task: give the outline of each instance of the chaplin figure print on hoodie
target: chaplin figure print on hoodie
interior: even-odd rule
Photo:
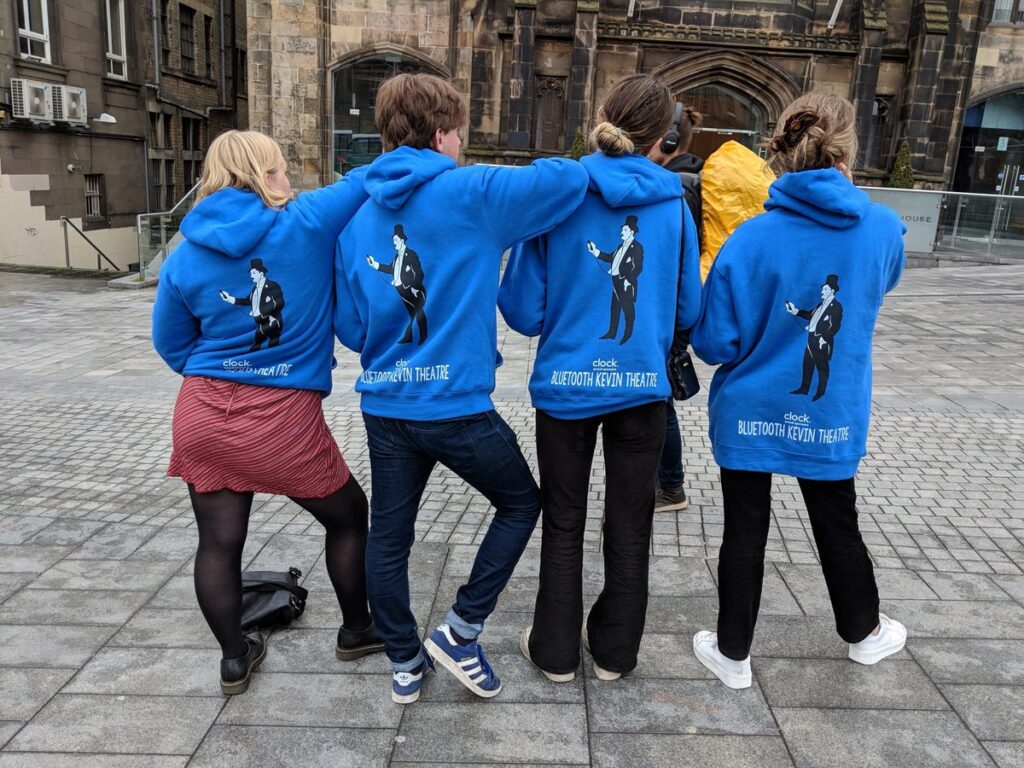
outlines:
[[[786,310],[792,315],[809,321],[806,327],[808,335],[803,358],[802,381],[800,387],[790,394],[801,395],[808,395],[814,370],[818,371],[818,383],[817,390],[812,400],[818,400],[825,395],[829,376],[829,365],[834,349],[834,337],[839,332],[842,320],[843,306],[834,298],[839,291],[838,276],[833,274],[827,276],[825,283],[821,287],[821,300],[813,309],[807,310],[798,309],[790,300],[786,302]]]
[[[219,291],[220,297],[229,304],[249,307],[249,315],[255,320],[257,327],[253,344],[248,351],[259,350],[264,341],[269,340],[268,348],[278,346],[283,328],[281,315],[284,304],[283,291],[278,283],[266,279],[267,270],[261,258],[255,258],[250,261],[249,275],[254,287],[246,297],[234,297],[224,290]]]
[[[413,339],[413,323],[417,323],[419,330],[419,344],[423,344],[427,338],[427,319],[425,313],[426,292],[423,282],[423,271],[418,254],[407,246],[407,237],[402,224],[395,224],[392,239],[396,254],[392,264],[384,264],[378,261],[371,255],[367,255],[367,262],[372,269],[384,274],[391,275],[391,283],[395,288],[409,315],[409,323],[404,334],[399,343],[410,343]]]
[[[625,328],[620,344],[625,344],[632,335],[635,319],[635,307],[637,296],[637,279],[643,268],[643,247],[635,238],[639,231],[637,215],[628,215],[620,231],[621,242],[612,253],[601,251],[593,241],[587,241],[588,251],[595,257],[610,265],[609,274],[612,279],[612,290],[609,329],[600,339],[615,339],[618,329],[620,312],[625,318]]]

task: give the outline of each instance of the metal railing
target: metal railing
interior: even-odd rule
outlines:
[[[137,215],[137,224],[140,280],[157,276],[161,265],[182,239],[179,232],[181,221],[194,205],[199,184],[195,185],[169,211]]]
[[[104,269],[102,262],[106,261],[113,270],[120,272],[121,270],[90,238],[69,219],[64,216],[60,216],[60,222],[63,230],[66,267],[71,269],[70,245],[68,231],[69,226],[96,251],[96,269],[100,270]]]

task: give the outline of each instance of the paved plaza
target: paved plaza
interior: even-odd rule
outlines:
[[[479,701],[443,672],[429,679],[419,702],[406,708],[391,703],[383,655],[344,664],[334,658],[333,643],[340,616],[324,566],[322,529],[287,499],[256,496],[244,562],[275,571],[298,566],[311,593],[307,612],[290,627],[270,636],[268,654],[247,695],[222,697],[217,680],[219,653],[196,605],[190,576],[197,537],[184,483],[164,475],[170,444],[170,417],[179,381],[151,350],[148,326],[154,291],[111,292],[103,282],[0,271],[0,767],[345,766],[721,766],[731,768],[826,767],[1024,767],[1024,266],[910,270],[883,309],[876,335],[873,419],[869,450],[858,478],[862,526],[876,568],[884,611],[908,625],[906,650],[870,669],[850,662],[837,635],[798,488],[790,479],[777,478],[763,605],[753,649],[754,686],[746,691],[728,691],[692,655],[691,636],[715,625],[716,559],[722,533],[721,493],[708,446],[704,395],[679,406],[686,444],[688,510],[656,516],[647,629],[637,671],[616,683],[596,680],[587,655],[574,683],[550,684],[518,654],[517,633],[531,620],[539,550],[539,529],[481,639],[505,687],[495,700]],[[491,517],[488,504],[447,471],[436,471],[423,501],[412,565],[413,604],[422,628],[432,627],[445,614]],[[533,344],[501,327],[502,354],[495,400],[534,466],[533,418],[526,390]],[[358,479],[370,487],[364,432],[352,384],[359,367],[354,355],[339,349],[334,394],[324,403],[328,421]],[[590,492],[585,591],[592,601],[601,588],[601,525],[604,467],[599,455]],[[705,388],[712,371],[698,368]]]

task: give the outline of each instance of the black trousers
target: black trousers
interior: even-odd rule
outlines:
[[[589,482],[598,429],[602,426],[606,481],[603,539],[605,581],[602,591],[587,620],[589,642],[595,661],[604,669],[625,673],[634,669],[643,632],[648,598],[648,567],[656,480],[665,432],[665,407],[664,400],[591,418],[564,421],[537,410],[536,425],[543,521],[540,580],[530,644],[531,659],[543,669],[559,674],[576,670],[580,659],[580,638],[583,621],[582,569]]]
[[[419,344],[423,344],[427,338],[427,320],[424,309],[426,298],[425,289],[416,289],[418,296],[413,294],[413,288],[398,287],[397,290],[410,317],[409,324],[400,343],[412,342],[414,322],[419,327]]]
[[[830,372],[831,345],[827,344],[824,348],[820,347],[817,338],[811,335],[808,339],[803,360],[801,390],[805,392],[809,391],[815,368],[818,373],[818,383],[816,394],[820,396],[824,394],[826,390]]]
[[[629,288],[625,287],[625,279],[617,276],[612,276],[613,290],[610,309],[610,324],[607,333],[607,338],[613,338],[617,335],[620,311],[625,319],[625,327],[623,337],[620,343],[624,343],[631,337],[635,320],[636,285],[632,283]]]
[[[718,642],[720,651],[730,659],[742,660],[748,657],[758,614],[764,573],[764,554],[770,522],[772,474],[721,468],[721,482],[723,491],[725,524],[718,568],[719,588]],[[857,524],[855,481],[851,478],[837,481],[798,480],[807,509],[840,636],[849,643],[860,642],[878,626],[879,598],[872,565]]]

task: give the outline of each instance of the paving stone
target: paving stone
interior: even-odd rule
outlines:
[[[8,599],[28,583],[34,579],[34,575],[30,573],[0,573],[0,604]]]
[[[219,650],[144,648],[105,648],[100,650],[79,672],[63,692],[68,693],[165,695],[172,696],[220,696],[219,675],[221,654]]]
[[[13,737],[24,724],[23,722],[9,721],[0,721],[0,749]],[[3,766],[3,756],[0,754],[0,766]]]
[[[304,613],[298,618],[293,621],[292,626],[304,628],[333,629],[336,633],[338,628],[342,623],[342,614],[335,593],[331,591],[316,590],[309,593]],[[434,595],[425,593],[413,593],[411,597],[411,607],[415,616],[421,627],[426,626],[434,600]],[[196,599],[193,594],[193,605]]]
[[[444,764],[468,762],[504,762],[514,755],[516,762],[573,763],[586,764],[590,763],[587,742],[587,719],[583,705],[561,704],[521,704],[477,701],[472,703],[418,703],[407,709],[400,732],[404,740],[397,743],[394,758],[400,762],[438,761]],[[458,729],[451,728],[451,723],[458,723]]]
[[[222,768],[229,765],[250,768],[277,768],[294,764],[300,755],[303,768],[386,768],[393,747],[395,734],[393,730],[348,729],[304,727],[300,728],[259,726],[232,726],[214,725],[190,763],[191,768]]]
[[[943,600],[1009,600],[1009,596],[993,582],[991,578],[982,574],[956,573],[935,573],[928,576],[927,580],[930,587]]]
[[[46,517],[11,515],[0,515],[0,545],[16,545],[24,543],[39,531],[53,523],[55,518],[51,517]]]
[[[630,674],[630,678],[660,678],[709,679],[713,678],[713,674],[697,660],[693,652],[692,636],[688,634],[653,633],[645,631],[640,647],[637,666]]]
[[[197,601],[193,577],[189,575],[184,576],[174,576],[163,585],[145,604],[146,608],[157,609],[188,609],[197,606]]]
[[[31,587],[52,589],[107,590],[112,588],[133,591],[153,592],[165,582],[177,569],[179,564],[174,562],[147,562],[123,560],[65,560],[49,569],[32,583]]]
[[[336,675],[266,673],[257,671],[246,695],[231,698],[217,722],[227,725],[323,726],[358,728],[398,728],[403,708],[390,700],[390,674],[352,674]]]
[[[774,708],[774,714],[798,768],[834,768],[899,766],[905,768],[989,768],[993,765],[974,737],[954,712],[929,712],[878,710],[842,710]]]
[[[15,624],[93,625],[122,626],[147,599],[148,595],[142,592],[127,592],[39,589],[24,589],[0,606],[0,624]]]
[[[653,596],[649,598],[645,627],[645,631],[657,633],[671,633],[682,632],[692,634],[701,629],[714,629],[717,624],[718,604],[718,597],[663,597]]]
[[[804,611],[810,615],[833,615],[832,609],[823,575],[819,567],[779,564],[777,568],[796,597]],[[875,575],[884,611],[887,601],[895,599],[934,599],[936,595],[920,577],[911,571],[875,568]]]
[[[940,689],[977,737],[984,740],[1014,740],[1024,738],[1024,686],[971,685],[943,684]]]
[[[637,734],[624,739],[622,735],[597,733],[591,737],[592,765],[596,768],[636,768],[640,766],[672,766],[684,764],[712,768],[789,768],[793,766],[784,742],[780,737],[762,736],[675,735]]]
[[[777,730],[761,691],[756,687],[739,691],[729,691],[717,680],[625,680],[609,682],[587,679],[587,694],[592,732],[638,733],[713,733],[775,735]]]
[[[999,768],[1020,768],[1024,763],[1024,741],[1010,742],[990,742],[983,742],[984,747],[987,749]]]
[[[949,708],[941,694],[915,662],[887,659],[882,663],[868,667],[845,660],[805,659],[764,659],[754,661],[757,678],[770,705],[776,707],[895,709],[929,709],[944,710]]]
[[[912,640],[912,654],[934,682],[942,683],[963,683],[1024,685],[1024,640],[994,640],[922,639]]]
[[[98,754],[80,755],[69,753],[50,754],[32,753],[17,753],[5,752],[0,755],[0,768],[184,768],[188,761],[186,756],[164,756],[148,754],[143,756],[123,755],[102,755]]]
[[[163,528],[138,548],[129,556],[129,560],[167,560],[181,562],[195,555],[198,543],[198,531],[194,528]]]
[[[555,703],[584,704],[584,697],[582,670],[578,670],[576,679],[568,683],[552,683],[520,654],[498,654],[488,653],[487,660],[502,682],[502,690],[499,695],[502,703]],[[479,702],[479,698],[460,683],[446,670],[438,666],[436,677],[432,677],[424,686],[420,701],[443,702]]]
[[[141,609],[109,642],[110,646],[131,647],[198,648],[215,648],[219,647],[199,608],[189,609]]]
[[[260,668],[262,672],[282,672],[331,674],[354,673],[387,673],[391,668],[384,653],[372,654],[353,661],[339,661],[335,655],[338,628],[326,629],[312,629],[293,626],[275,631],[268,637],[268,653]]]
[[[72,676],[75,670],[67,669],[48,669],[6,668],[0,667],[0,720],[15,720],[28,721]]]
[[[69,547],[51,546],[37,546],[21,544],[17,545],[0,545],[0,571],[11,573],[42,573],[63,558],[69,552]]]
[[[0,666],[56,668],[81,666],[110,636],[114,629],[103,627],[75,626],[58,626],[0,625]]]
[[[649,590],[651,595],[660,596],[699,596],[714,597],[718,592],[706,562],[701,558],[656,557],[651,559],[649,575]]]
[[[1007,601],[991,602],[905,600],[888,602],[885,613],[900,621],[907,627],[909,637],[944,637],[1010,639],[1024,639],[1024,607]]]
[[[1018,575],[996,575],[991,577],[994,582],[998,585],[1019,603],[1024,605],[1024,576]]]
[[[221,698],[78,695],[59,694],[9,742],[7,749],[18,751],[64,752],[108,752],[123,753],[192,754],[224,704]]]
[[[29,544],[67,547],[79,545],[108,524],[102,521],[88,520],[59,519],[38,532],[28,540]]]
[[[126,558],[158,532],[161,528],[150,525],[136,525],[124,523],[112,523],[94,535],[69,554],[67,559],[109,560]]]

